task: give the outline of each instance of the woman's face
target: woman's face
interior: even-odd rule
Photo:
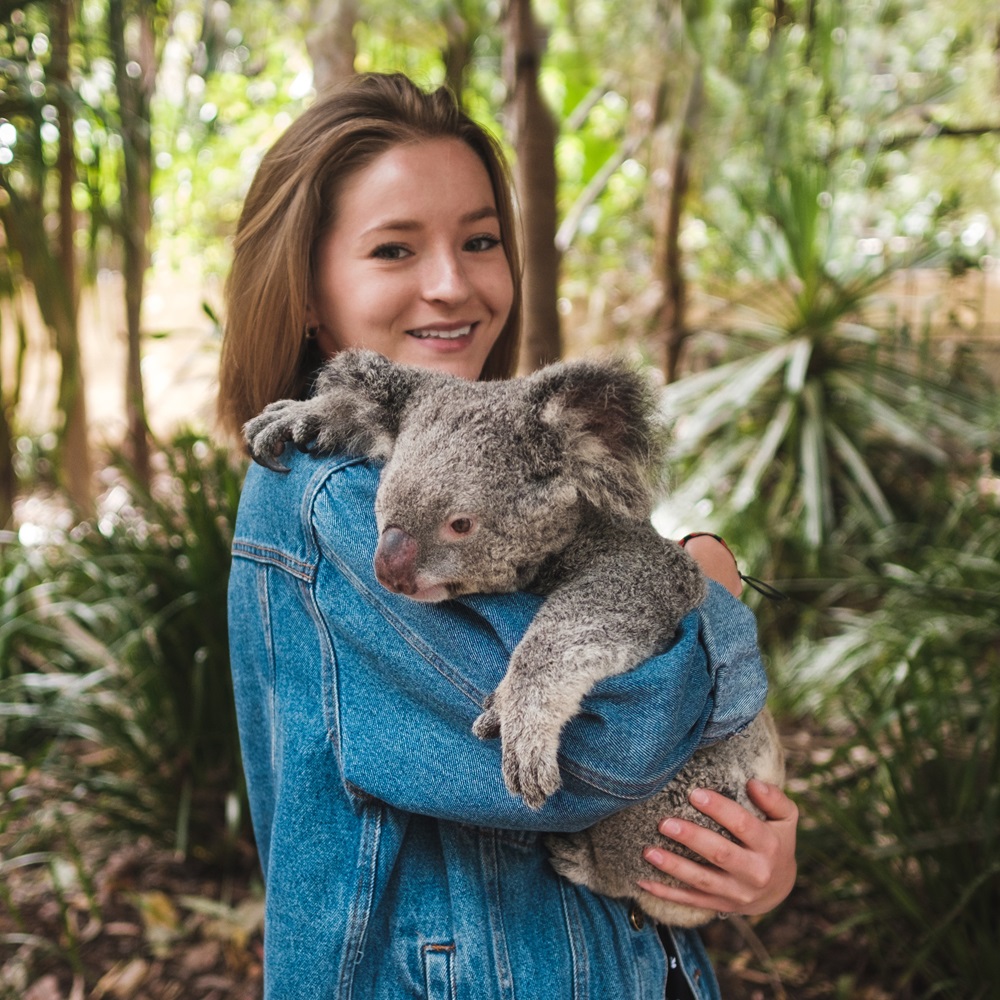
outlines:
[[[394,361],[440,370],[470,379],[477,378],[511,311],[514,284],[501,241],[499,221],[489,175],[476,154],[459,139],[437,139],[392,147],[346,181],[336,202],[333,226],[319,239],[307,320],[317,331],[318,346],[328,356],[343,348],[366,347]]]

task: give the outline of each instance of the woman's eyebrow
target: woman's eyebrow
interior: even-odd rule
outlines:
[[[487,205],[477,210],[467,213],[460,218],[463,223],[480,221],[484,219],[498,219],[499,215],[495,207],[491,205]]]
[[[388,231],[403,232],[415,231],[423,228],[424,224],[417,220],[400,218],[381,221],[363,231],[362,238],[375,233]],[[484,207],[466,213],[459,218],[460,224],[466,224],[481,221],[485,219],[498,220],[499,216],[497,210],[492,206],[482,206]]]

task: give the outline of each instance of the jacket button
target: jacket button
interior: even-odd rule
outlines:
[[[645,917],[641,909],[634,903],[629,910],[629,921],[633,929],[637,931],[643,930],[645,923]]]

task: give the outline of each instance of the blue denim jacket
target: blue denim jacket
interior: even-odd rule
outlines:
[[[670,652],[597,685],[563,735],[560,762],[565,786],[536,812],[508,794],[501,777],[498,741],[480,742],[471,727],[542,599],[527,594],[479,596],[439,605],[423,605],[385,591],[373,577],[375,466],[352,458],[318,459],[286,451],[287,476],[251,467],[240,501],[229,595],[232,667],[252,816],[266,883],[265,1000],[392,1000],[409,997],[479,1000],[664,1000],[665,953],[651,920],[635,930],[627,905],[574,886],[551,870],[542,841],[543,831],[580,829],[662,786],[701,743],[739,729],[759,711],[767,690],[751,612],[714,584],[704,606],[686,617]],[[699,1000],[718,998],[718,988],[697,934],[674,933],[680,964]]]

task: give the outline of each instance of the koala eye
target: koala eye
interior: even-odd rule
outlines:
[[[477,519],[471,516],[464,515],[460,515],[449,520],[444,523],[442,531],[444,538],[453,540],[466,537],[474,533],[477,527]]]

